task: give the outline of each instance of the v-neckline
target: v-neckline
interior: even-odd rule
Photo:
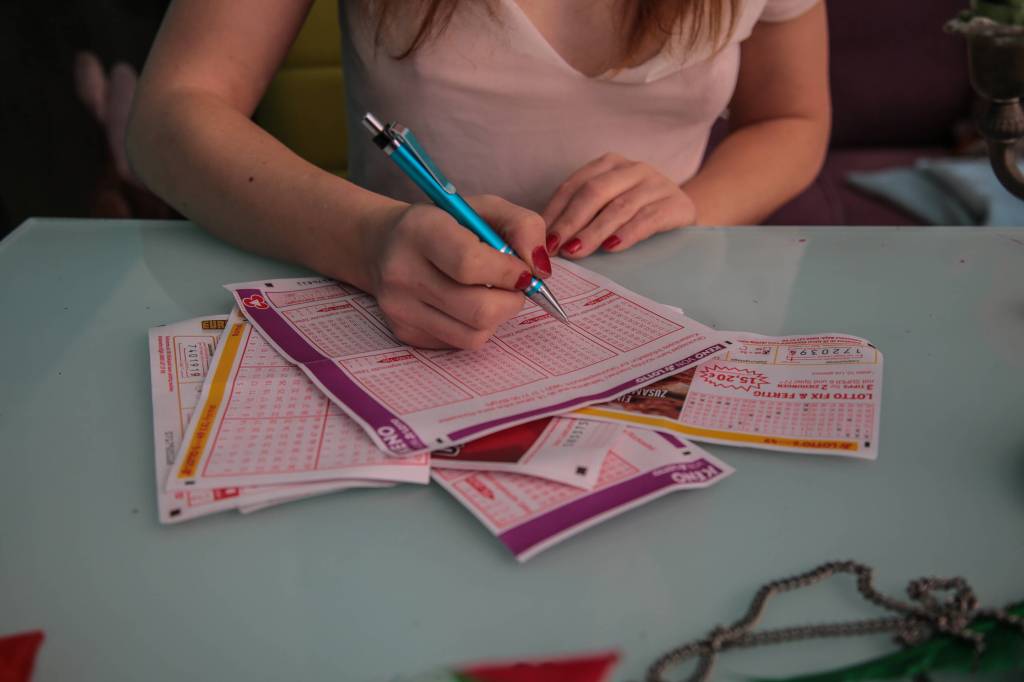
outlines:
[[[607,70],[595,76],[591,76],[581,71],[566,60],[544,35],[516,0],[500,0],[506,6],[513,17],[534,40],[546,54],[549,61],[561,69],[570,73],[575,77],[592,81],[634,83],[648,82],[659,78],[667,72],[675,69],[670,67],[666,70],[666,61],[670,59],[667,46],[663,46],[657,53],[642,63],[634,66]],[[682,65],[674,65],[677,69]]]
[[[589,80],[607,80],[607,75],[612,72],[608,70],[593,76],[589,75],[572,65],[551,43],[544,35],[525,11],[515,0],[501,0],[509,8],[528,33],[532,34],[536,42],[540,43],[545,51],[552,60],[561,67],[579,77]]]

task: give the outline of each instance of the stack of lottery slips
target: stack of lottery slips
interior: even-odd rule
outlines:
[[[257,281],[227,285],[240,311],[263,338],[357,423],[380,448],[399,458],[429,447],[435,480],[469,509],[522,560],[597,522],[673,490],[709,486],[733,471],[690,442],[619,425],[603,425],[564,416],[574,408],[599,403],[684,370],[728,348],[730,337],[687,317],[683,311],[652,301],[578,265],[557,259],[549,283],[572,320],[564,325],[525,298],[521,312],[505,322],[482,348],[475,350],[427,350],[406,346],[392,334],[374,298],[343,283],[322,278]]]
[[[169,524],[228,509],[246,512],[340,490],[435,482],[462,504],[520,561],[611,517],[673,491],[709,487],[735,471],[693,441],[817,455],[824,454],[872,460],[877,457],[883,358],[880,350],[863,338],[836,333],[779,337],[717,331],[577,265],[556,259],[551,284],[571,319],[563,325],[529,301],[479,350],[428,350],[409,347],[394,337],[373,297],[339,282],[320,278],[270,280],[227,285],[238,307],[228,315],[198,318],[149,330],[159,519]]]
[[[435,481],[470,510],[521,561],[586,528],[671,491],[707,487],[734,471],[685,438],[569,416],[572,409],[605,401],[691,367],[728,347],[729,338],[684,316],[683,311],[650,301],[576,265],[558,262],[553,279],[574,323],[565,327],[529,302],[479,351],[430,351],[403,346],[390,332],[373,299],[336,281],[317,279],[256,282],[227,286],[240,306],[228,315],[195,319],[150,330],[150,344],[159,517],[163,523],[173,523],[228,509],[248,512],[307,497],[352,488]]]
[[[460,446],[399,459],[380,450],[295,367],[285,362],[236,311],[231,314],[198,318],[150,330],[158,511],[162,523],[175,523],[234,508],[246,513],[300,499],[351,488],[388,486],[397,482],[428,483],[432,462],[434,479],[480,519],[522,561],[596,523],[674,490],[706,487],[734,472],[732,468],[685,440],[612,423],[561,417],[543,418],[495,433]]]
[[[149,330],[158,509],[160,522],[175,523],[231,509],[249,512],[283,503],[347,489],[390,486],[396,483],[429,483],[429,454],[424,452],[401,458],[389,457],[367,438],[361,428],[322,395],[299,370],[279,356],[237,312],[232,315],[198,318]]]

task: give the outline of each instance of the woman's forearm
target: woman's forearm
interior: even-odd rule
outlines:
[[[808,186],[818,175],[826,152],[830,126],[827,120],[795,117],[765,120],[742,127],[728,135],[713,152],[699,173],[682,186],[691,197],[697,207],[697,222],[701,225],[756,225]]]
[[[366,231],[381,223],[378,217],[401,206],[396,202],[358,187],[306,162],[217,96],[197,89],[147,95],[140,92],[128,131],[128,151],[135,170],[151,189],[180,211],[214,234],[245,249],[306,266],[365,288],[367,278],[360,256]]]

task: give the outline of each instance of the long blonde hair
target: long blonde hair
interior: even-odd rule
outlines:
[[[688,50],[710,42],[718,47],[733,31],[742,0],[616,0],[624,32],[619,55],[620,66],[629,66],[653,42],[663,44],[681,27],[684,32],[681,45]],[[403,59],[412,54],[423,45],[443,33],[462,0],[419,0],[420,24],[406,44],[399,47],[393,57]],[[399,12],[406,14],[411,0],[378,0],[373,3],[375,18],[375,37],[378,45]],[[483,0],[489,12],[494,15],[492,0]]]

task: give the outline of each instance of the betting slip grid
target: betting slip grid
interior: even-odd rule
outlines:
[[[227,315],[198,318],[150,329],[149,341],[154,425],[155,466],[158,516],[161,523],[172,524],[232,509],[294,500],[308,495],[339,490],[356,484],[338,484],[321,487],[315,491],[304,486],[270,486],[258,488],[232,486],[201,490],[164,491],[165,484],[174,463],[185,429],[190,421],[219,338],[226,324]]]
[[[435,469],[433,478],[468,509],[522,562],[542,551],[598,523],[673,491],[708,487],[733,473],[733,469],[694,444],[674,437],[636,429],[625,429],[616,448],[608,452],[602,461],[597,485],[590,492],[551,481],[504,472],[477,472]]]
[[[846,404],[768,403],[751,398],[713,396],[696,392],[684,411],[684,419],[690,424],[713,430],[735,430],[739,432],[756,434],[762,432],[768,437],[777,436],[816,442],[822,439],[861,441],[869,448],[875,412],[873,405],[862,403]],[[794,443],[792,447],[800,447],[799,443]]]
[[[212,370],[201,394],[199,417],[191,423],[178,453],[173,474],[167,481],[168,491],[223,487],[226,482],[238,486],[277,485],[287,483],[339,482],[343,480],[424,483],[429,482],[429,455],[425,451],[409,458],[391,458],[382,453],[352,420],[323,396],[298,368],[286,363],[235,310],[229,320],[224,338],[215,353]]]
[[[659,376],[696,363],[730,342],[718,333],[687,318],[679,311],[618,290],[617,285],[577,266],[559,263],[549,281],[558,292],[573,324],[564,325],[528,302],[521,313],[502,325],[483,348],[473,351],[426,351],[403,346],[387,328],[373,299],[329,280],[280,280],[228,285],[248,319],[255,324],[281,354],[298,363],[317,384],[362,425],[381,447],[397,453],[429,441],[434,447],[464,442],[522,421],[567,410],[577,404],[602,400],[637,386],[636,372],[648,383]],[[609,389],[601,374],[606,368],[612,377],[631,379]],[[530,410],[553,394],[570,399]],[[597,395],[578,395],[592,385]],[[658,357],[636,359],[641,350]],[[637,363],[643,368],[631,374],[629,368]],[[658,347],[659,341],[673,335],[671,340]]]
[[[632,425],[672,433],[704,442],[813,454],[832,454],[864,459],[877,459],[883,358],[881,352],[866,340],[848,335],[829,334],[812,336],[772,337],[735,332],[733,344],[692,370],[657,382],[611,402],[575,410],[577,417]]]
[[[714,442],[822,454],[837,454],[866,459],[876,459],[883,360],[881,352],[867,341],[857,337],[831,334],[827,335],[770,338],[751,334],[741,338],[720,359],[706,363],[697,369],[679,420],[687,426],[690,437]]]

